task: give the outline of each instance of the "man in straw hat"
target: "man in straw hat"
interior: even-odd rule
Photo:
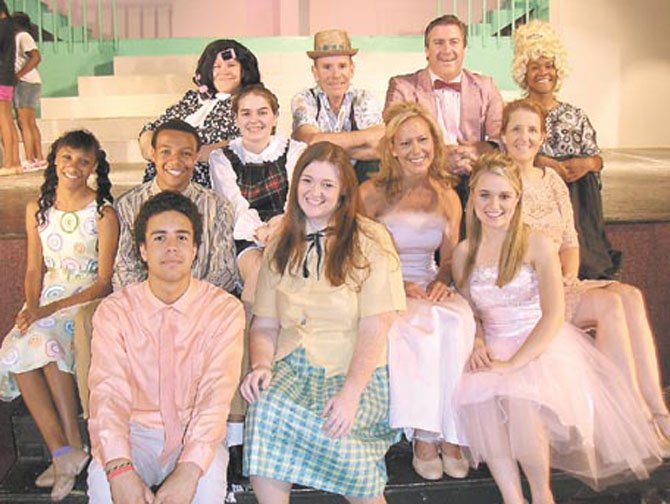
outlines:
[[[352,48],[347,32],[343,30],[332,29],[316,33],[314,37],[314,51],[307,51],[307,55],[313,60],[312,71],[316,83],[315,87],[306,89],[294,96],[291,104],[293,119],[293,138],[308,143],[323,141],[329,141],[342,147],[356,164],[356,169],[359,180],[366,178],[366,173],[376,170],[378,156],[376,149],[379,140],[383,135],[384,130],[380,105],[370,92],[353,88],[351,82],[355,68],[352,58],[359,50]]]

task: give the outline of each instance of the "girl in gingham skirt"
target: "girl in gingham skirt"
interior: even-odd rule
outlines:
[[[250,477],[256,497],[261,504],[288,504],[290,489],[294,483],[344,495],[350,502],[375,504],[384,503],[383,491],[387,479],[384,455],[398,435],[388,425],[389,396],[386,357],[387,330],[399,310],[406,309],[399,261],[390,237],[384,227],[357,214],[355,173],[344,151],[333,144],[322,142],[308,147],[298,161],[293,175],[287,208],[279,236],[269,246],[264,255],[259,278],[250,337],[250,371],[241,385],[242,396],[251,403],[246,417],[244,471]]]

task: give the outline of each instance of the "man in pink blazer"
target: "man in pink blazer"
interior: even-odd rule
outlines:
[[[471,169],[471,164],[480,154],[498,147],[501,126],[503,102],[494,80],[490,77],[471,72],[463,68],[467,39],[467,26],[454,15],[445,15],[431,21],[426,28],[424,35],[425,52],[429,67],[412,74],[397,76],[390,79],[386,99],[384,116],[392,103],[406,101],[415,102],[424,106],[433,116],[441,127],[449,153],[447,166],[453,173],[461,175],[464,184]],[[458,191],[464,204],[463,194]]]

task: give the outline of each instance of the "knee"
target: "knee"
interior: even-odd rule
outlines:
[[[624,306],[622,298],[618,292],[605,289],[600,289],[594,301],[594,306],[598,325],[613,321],[617,321],[625,318]]]
[[[644,308],[644,297],[640,289],[636,287],[629,284],[617,283],[615,289],[619,295],[626,306],[638,309]]]

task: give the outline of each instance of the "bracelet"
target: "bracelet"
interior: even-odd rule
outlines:
[[[105,470],[105,473],[108,474],[118,469],[130,466],[132,466],[132,462],[127,460],[126,461],[118,463],[110,468]]]
[[[271,365],[263,364],[258,364],[260,365],[251,366],[249,373],[260,369],[265,369],[269,371],[272,371],[272,367]]]
[[[130,465],[125,465],[121,467],[117,467],[113,469],[106,473],[106,474],[108,481],[110,481],[114,478],[121,475],[134,470],[132,464],[128,464]]]

